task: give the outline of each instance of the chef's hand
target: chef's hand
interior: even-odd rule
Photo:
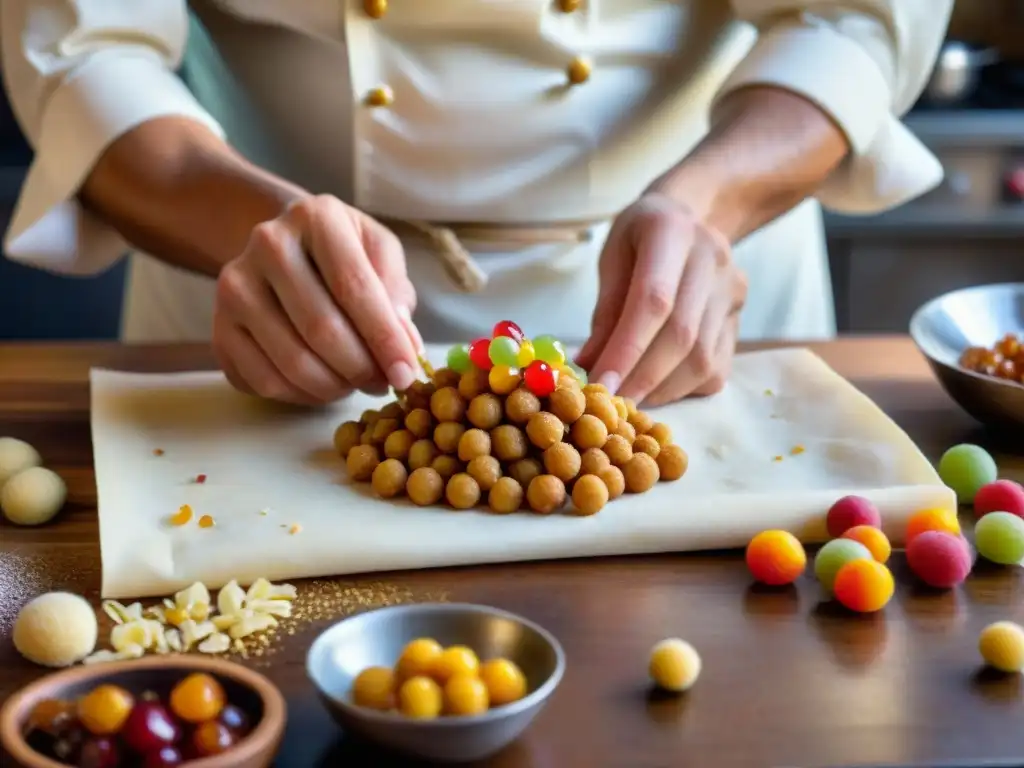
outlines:
[[[613,225],[600,259],[600,290],[592,325],[592,335],[577,357],[577,362],[590,371],[591,380],[600,381],[613,391],[654,406],[692,395],[709,395],[721,390],[729,373],[736,340],[739,313],[747,294],[747,277],[733,264],[729,242],[722,234],[701,223],[688,208],[662,194],[651,191],[619,215]]]
[[[412,383],[422,342],[411,320],[417,297],[407,276],[402,246],[393,233],[368,216],[325,194],[299,200],[278,218],[256,226],[243,253],[223,267],[217,282],[212,345],[225,375],[237,389],[265,398],[309,405],[332,402],[356,389],[383,394],[389,384],[403,390]]]

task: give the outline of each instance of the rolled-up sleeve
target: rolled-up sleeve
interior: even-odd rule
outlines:
[[[127,251],[127,245],[116,231],[78,204],[77,193],[103,151],[122,134],[155,117],[175,115],[198,120],[223,137],[223,130],[200,105],[176,75],[187,40],[188,18],[185,0],[2,0],[0,7],[0,36],[4,84],[18,123],[36,152],[4,239],[6,253],[11,259],[64,274],[92,274],[107,268]]]
[[[839,2],[824,0],[732,0],[737,16],[758,28],[758,41],[725,83],[716,98],[716,103],[733,90],[756,85],[784,88],[805,97],[830,116],[846,135],[851,151],[846,161],[829,177],[817,195],[824,206],[845,214],[870,214],[892,208],[924,193],[942,181],[942,166],[934,156],[899,120],[911,107],[925,86],[946,31],[954,0],[866,0]]]

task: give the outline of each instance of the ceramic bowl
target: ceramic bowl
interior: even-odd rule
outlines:
[[[564,675],[565,655],[558,641],[548,632],[524,618],[490,607],[465,604],[411,604],[374,610],[345,619],[326,630],[314,642],[307,657],[307,671],[335,720],[346,730],[393,751],[424,759],[449,762],[476,761],[494,754],[518,738],[544,706]],[[497,657],[509,658],[523,670],[528,682],[528,694],[523,699],[476,716],[445,716],[431,720],[413,720],[396,713],[377,711],[355,706],[349,697],[353,681],[368,666],[393,666],[407,642],[422,637],[433,638],[444,646],[459,644],[472,648],[482,660]]]
[[[151,690],[165,699],[173,685],[190,673],[201,672],[214,676],[224,687],[229,701],[245,711],[253,727],[248,736],[223,754],[188,762],[189,768],[265,768],[272,763],[281,739],[286,719],[285,701],[278,689],[263,676],[240,665],[220,659],[191,655],[155,656],[136,660],[74,667],[48,675],[32,683],[9,698],[0,711],[0,742],[17,765],[27,768],[67,768],[67,766],[43,756],[28,745],[23,736],[24,727],[34,706],[44,699],[76,699],[101,684],[110,683],[118,685],[134,693]]]
[[[1024,385],[986,376],[961,368],[958,363],[961,354],[970,346],[990,347],[1007,333],[1024,334],[1024,283],[989,285],[960,289],[932,299],[915,312],[910,323],[910,334],[918,348],[925,357],[943,388],[967,413],[986,425],[1002,430],[1024,428]]]

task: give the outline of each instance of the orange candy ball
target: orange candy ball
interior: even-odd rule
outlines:
[[[890,541],[880,529],[866,525],[860,525],[847,530],[841,537],[856,541],[868,549],[875,561],[885,564],[891,555],[892,549]]]
[[[884,607],[893,596],[895,588],[893,575],[886,566],[873,560],[852,560],[842,566],[836,576],[833,589],[836,599],[845,607],[856,612],[869,613],[877,611]]]
[[[909,519],[907,524],[906,543],[908,544],[915,536],[926,531],[941,531],[960,536],[961,530],[955,511],[939,508],[922,510],[913,514]]]
[[[775,586],[790,584],[804,572],[807,562],[806,552],[797,538],[789,532],[781,530],[769,530],[757,534],[748,545],[746,552],[746,561],[748,568],[755,579],[762,583]]]

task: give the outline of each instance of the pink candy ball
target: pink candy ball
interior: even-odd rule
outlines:
[[[964,581],[972,568],[972,554],[965,539],[944,531],[925,531],[914,537],[906,547],[906,556],[909,567],[920,580],[930,586],[938,588],[951,588]]]
[[[978,491],[973,501],[974,511],[977,518],[994,511],[1004,511],[1024,518],[1024,487],[1014,481],[1002,479],[983,485]]]
[[[826,521],[829,536],[833,538],[840,538],[848,529],[861,525],[865,525],[878,528],[881,524],[881,516],[876,507],[868,500],[862,497],[851,495],[837,500],[828,511]]]

